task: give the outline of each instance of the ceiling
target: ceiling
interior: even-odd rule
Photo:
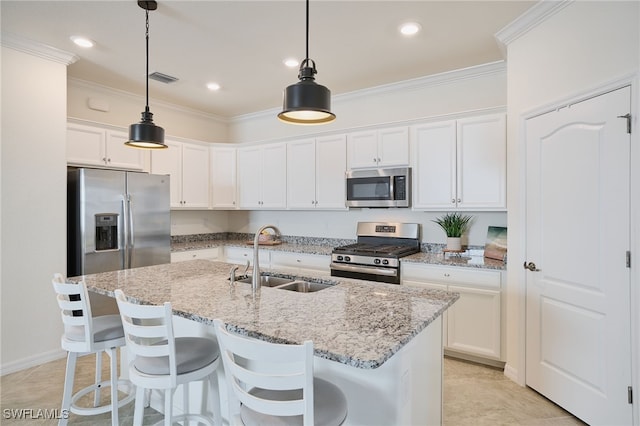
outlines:
[[[156,11],[150,11],[150,72],[159,72],[179,78],[177,82],[166,84],[151,80],[149,85],[151,111],[155,100],[161,100],[225,118],[281,107],[283,88],[297,82],[297,68],[284,67],[283,60],[292,56],[301,61],[305,55],[305,0],[272,1],[268,0],[250,1],[159,1]],[[317,68],[316,82],[326,86],[336,95],[504,59],[494,35],[533,5],[536,1],[413,1],[315,0],[310,2],[309,57],[315,61]],[[68,73],[71,77],[142,95],[145,91],[145,12],[133,1],[13,1],[1,0],[1,30],[78,55],[79,60],[69,66]],[[419,22],[423,30],[412,38],[401,36],[397,27],[405,21]],[[92,49],[80,48],[70,41],[72,35],[84,35],[96,42]],[[212,80],[222,85],[218,92],[208,91],[206,84]]]

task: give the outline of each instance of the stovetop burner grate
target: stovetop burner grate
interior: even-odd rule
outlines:
[[[390,245],[378,245],[362,243],[357,243],[335,248],[333,252],[340,253],[357,254],[366,255],[372,255],[401,256],[414,253],[419,250],[413,246]]]

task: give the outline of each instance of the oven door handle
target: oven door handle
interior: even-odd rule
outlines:
[[[391,276],[398,276],[398,270],[394,268],[381,268],[361,266],[345,264],[341,263],[331,262],[330,267],[332,269],[353,272],[368,273],[372,273],[380,275]]]

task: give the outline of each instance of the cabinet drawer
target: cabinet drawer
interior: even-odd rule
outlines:
[[[212,260],[217,260],[219,256],[219,248],[212,248],[197,250],[191,250],[179,252],[171,253],[171,263],[189,260],[201,259]]]
[[[279,252],[275,251],[271,253],[271,267],[275,269],[279,267],[294,269],[317,271],[329,273],[330,257],[325,255],[319,255],[298,253],[286,252]]]
[[[489,271],[476,268],[448,267],[426,265],[408,264],[406,263],[402,265],[402,276],[403,280],[432,282],[433,283],[465,285],[487,288],[500,289],[501,285],[501,273],[498,271]]]
[[[225,247],[225,259],[227,263],[245,264],[249,261],[253,264],[253,248],[231,247]],[[260,268],[269,267],[270,263],[270,255],[268,251],[264,250],[260,250],[259,253]]]
[[[448,288],[446,284],[440,284],[436,283],[428,282],[424,280],[408,280],[403,278],[402,285],[406,285],[406,286],[419,288],[430,289],[440,290],[447,291]]]

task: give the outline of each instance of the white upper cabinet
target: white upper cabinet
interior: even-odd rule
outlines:
[[[149,151],[134,148],[123,145],[128,139],[128,134],[122,131],[110,130],[99,127],[69,123],[67,127],[67,142],[66,146],[67,156],[67,163],[71,165],[144,171],[149,159]]]
[[[403,166],[409,166],[409,140],[407,127],[392,128],[349,133],[347,136],[348,158],[348,164],[349,168],[361,168]]]
[[[151,170],[152,174],[167,174],[171,176],[170,188],[171,208],[181,208],[200,209],[209,207],[209,146],[166,140],[168,149],[152,151]]]
[[[215,209],[234,209],[237,207],[236,198],[236,148],[222,147],[213,146],[210,151],[211,153],[211,207]]]
[[[286,159],[286,144],[281,143],[239,148],[237,154],[238,179],[237,183],[239,207],[243,209],[286,209],[286,186],[287,182]]]
[[[411,129],[413,169],[413,208],[421,210],[493,210],[498,211],[506,209],[506,130],[504,113],[413,126]]]
[[[345,202],[346,141],[345,135],[336,135],[313,139],[309,139],[287,143],[287,194],[288,208],[297,210],[316,209],[329,209],[342,210],[346,209]]]

